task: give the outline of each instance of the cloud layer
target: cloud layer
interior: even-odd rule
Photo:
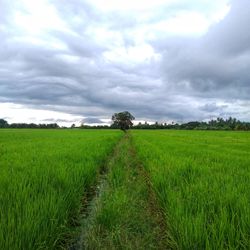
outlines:
[[[248,26],[250,19],[250,2],[246,0],[222,1],[144,1],[120,1],[108,1],[104,7],[102,1],[59,0],[15,1],[0,0],[0,102],[20,104],[27,108],[57,111],[83,117],[91,123],[110,117],[116,111],[129,110],[139,119],[149,119],[162,121],[169,120],[181,121],[231,115],[244,120],[250,120],[250,74],[249,70],[250,60],[250,32]]]

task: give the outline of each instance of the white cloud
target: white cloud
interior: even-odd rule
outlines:
[[[61,126],[69,126],[73,123],[77,124],[75,125],[80,125],[82,118],[81,116],[77,116],[61,112],[40,109],[26,108],[25,105],[16,104],[10,103],[0,103],[0,106],[1,118],[5,118],[9,123],[24,123],[22,122],[31,123],[57,123]]]
[[[51,29],[55,29],[66,30],[66,25],[63,20],[59,18],[56,10],[54,6],[47,0],[35,0],[37,1],[29,0],[21,0],[19,3],[20,9],[15,11],[15,23],[17,27],[27,33],[36,35],[47,31]]]
[[[127,1],[121,0],[105,0],[105,2],[102,0],[90,0],[92,1],[88,1],[93,4],[98,8],[103,11],[123,11],[138,10],[136,11],[150,10],[153,8],[161,6],[166,3],[169,4],[175,2],[172,0],[153,0],[155,1],[149,0],[125,0]]]
[[[142,45],[123,47],[113,48],[115,49],[108,51],[104,51],[103,55],[109,62],[114,63],[136,64],[149,62],[151,60],[159,60],[160,56],[160,54],[155,53],[154,49],[150,45],[146,44],[142,44]]]

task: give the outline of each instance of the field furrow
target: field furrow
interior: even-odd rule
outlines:
[[[128,133],[117,147],[116,153],[109,163],[109,172],[107,176],[107,182],[92,209],[92,213],[86,224],[85,237],[85,249],[170,249],[170,244],[166,230],[163,216],[155,201],[154,194],[150,188],[149,181],[143,169],[137,160],[132,142]]]

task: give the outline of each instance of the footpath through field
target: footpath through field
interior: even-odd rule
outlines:
[[[99,188],[101,189],[91,203],[89,208],[90,212],[82,225],[82,232],[80,244],[77,249],[168,249],[167,244],[166,233],[163,215],[158,208],[154,193],[151,189],[149,180],[146,174],[136,158],[134,149],[129,132],[123,138],[117,146],[112,157],[108,163],[107,167],[108,171],[104,181],[102,180]]]

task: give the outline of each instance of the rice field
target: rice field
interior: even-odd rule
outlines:
[[[105,165],[108,170],[106,177],[107,185],[103,185],[100,196],[95,197],[95,203],[87,220],[89,224],[84,226],[86,241],[90,249],[133,249],[133,245],[137,249],[177,249],[181,250],[192,249],[250,249],[250,133],[246,132],[155,130],[133,130],[124,136],[122,132],[115,130],[61,130],[1,129],[0,134],[0,249],[6,250],[33,249],[64,249],[67,241],[73,238],[82,212],[82,201],[89,190],[96,186],[100,171]]]
[[[121,133],[117,131],[112,131],[54,130],[0,130],[0,250],[41,249],[50,249],[59,248],[65,237],[70,233],[73,220],[78,217],[82,197],[84,193],[94,182],[100,167],[102,166],[115,145],[121,137]]]
[[[168,232],[173,242],[177,249],[250,249],[250,133],[244,132],[240,132],[184,131],[133,131],[133,138],[138,156],[146,169],[149,172],[153,187],[160,201],[161,206],[164,211],[168,227]]]

